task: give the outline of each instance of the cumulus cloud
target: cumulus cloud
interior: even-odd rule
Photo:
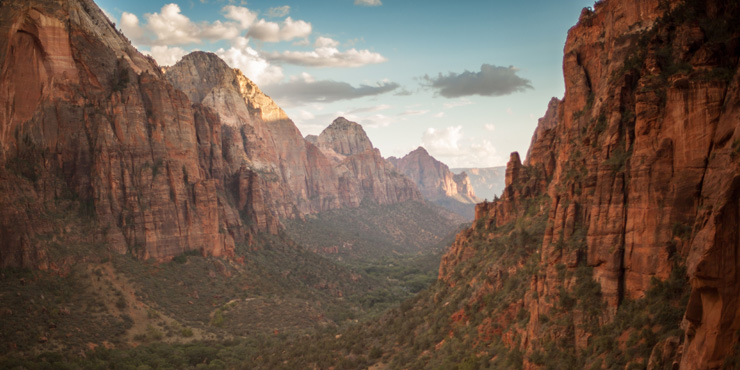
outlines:
[[[381,0],[355,0],[354,3],[355,5],[364,6],[378,6],[382,5],[382,4]]]
[[[330,38],[321,36],[317,38],[314,44],[315,47],[320,48],[334,48],[338,46],[339,42]]]
[[[478,138],[466,139],[464,136],[462,126],[451,126],[439,129],[435,128],[428,128],[422,135],[422,145],[436,158],[447,164],[451,167],[488,167],[500,165],[504,160],[497,152],[495,148],[489,140]]]
[[[286,5],[284,6],[270,8],[266,11],[265,15],[268,17],[275,18],[280,18],[284,17],[288,15],[290,11],[290,6]]]
[[[238,68],[249,78],[259,85],[267,85],[275,83],[283,79],[284,75],[281,67],[272,65],[268,61],[261,57],[257,51],[249,46],[249,39],[243,37],[239,37],[234,41],[229,49],[220,48],[215,53],[233,68]]]
[[[262,19],[250,27],[247,36],[265,42],[272,42],[289,41],[295,39],[308,37],[312,31],[312,27],[310,23],[300,20],[294,20],[290,17],[288,17],[280,24],[273,22],[269,22]]]
[[[425,82],[426,86],[434,90],[443,97],[452,98],[475,95],[486,96],[497,96],[508,95],[517,92],[522,92],[528,89],[533,89],[530,81],[520,77],[516,74],[518,70],[512,66],[507,67],[503,67],[487,64],[482,64],[480,72],[471,72],[466,70],[460,74],[452,72],[446,75],[440,74],[436,77],[431,77],[426,75],[422,78]]]
[[[459,143],[463,136],[462,131],[462,126],[451,126],[441,129],[429,128],[422,134],[422,144],[427,150],[432,151],[440,155],[449,156],[453,156],[458,154],[460,150]]]
[[[303,66],[316,67],[358,67],[370,64],[382,63],[388,60],[380,54],[366,50],[357,50],[353,48],[345,51],[339,51],[335,46],[331,46],[333,40],[326,38],[318,38],[322,41],[317,40],[317,48],[312,51],[303,52],[295,51],[290,51],[266,53],[265,55],[268,60],[280,63],[285,63]]]
[[[485,130],[491,132],[495,131],[495,125],[491,124],[485,124],[484,126]]]
[[[145,21],[142,25],[137,16],[123,11],[121,22],[121,29],[134,43],[142,45],[177,45],[198,44],[204,41],[232,40],[240,36],[246,29],[248,37],[267,42],[276,42],[308,37],[312,31],[312,27],[310,23],[300,20],[295,20],[289,17],[279,24],[274,22],[268,22],[263,19],[257,20],[257,14],[245,7],[233,5],[224,6],[221,11],[225,20],[218,20],[211,22],[194,22],[182,13],[178,4],[172,3],[163,6],[158,13],[148,13],[144,15]],[[286,15],[290,10],[289,6],[268,9],[268,15]]]
[[[315,80],[306,73],[300,78],[294,78],[287,82],[267,86],[264,90],[272,97],[281,104],[292,105],[296,106],[314,102],[331,102],[341,100],[346,100],[382,94],[395,90],[400,86],[396,83],[390,82],[380,82],[373,86],[364,84],[356,87],[344,82],[329,80]]]
[[[231,5],[227,5],[222,10],[225,18],[233,20],[238,22],[243,30],[247,28],[257,19],[257,14],[249,10],[248,8]]]
[[[173,65],[189,52],[179,47],[157,46],[153,46],[150,52],[143,52],[146,54],[150,55],[156,60],[159,65],[165,66],[169,66]]]

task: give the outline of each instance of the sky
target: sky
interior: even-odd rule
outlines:
[[[543,116],[551,97],[563,97],[562,56],[568,29],[576,23],[582,8],[594,5],[592,0],[534,0],[526,2],[491,0],[483,1],[399,0],[97,0],[98,4],[140,51],[153,56],[160,65],[172,65],[189,52],[198,50],[214,52],[232,67],[240,69],[285,110],[304,135],[318,134],[336,118],[341,116],[361,124],[382,155],[400,157],[423,145],[431,155],[452,167],[488,167],[505,165],[511,152],[526,153],[538,118]]]

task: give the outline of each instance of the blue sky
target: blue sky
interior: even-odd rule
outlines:
[[[239,68],[285,109],[304,135],[318,133],[340,115],[363,125],[374,144],[384,156],[402,156],[422,144],[434,156],[452,167],[484,167],[504,165],[511,151],[526,152],[533,131],[552,97],[562,97],[564,91],[561,65],[563,48],[568,29],[576,23],[582,8],[593,4],[592,0],[533,1],[527,2],[483,1],[354,0],[275,1],[207,0],[97,0],[99,4],[139,49],[154,56],[162,66],[172,64],[187,52],[197,50],[211,51],[220,55],[233,67]]]

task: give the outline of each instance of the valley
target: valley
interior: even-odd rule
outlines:
[[[231,68],[218,54],[194,50],[166,68],[140,52],[92,0],[5,0],[0,7],[0,71],[0,349],[0,368],[15,369],[542,369],[729,369],[740,367],[740,308],[738,304],[740,233],[740,4],[722,0],[636,1],[601,0],[583,10],[568,34],[563,54],[564,97],[551,99],[533,134],[526,156],[511,152],[506,167],[449,167],[420,146],[403,156],[385,158],[367,135],[373,125],[338,116],[325,121],[319,134],[304,136],[286,112],[239,69]]]

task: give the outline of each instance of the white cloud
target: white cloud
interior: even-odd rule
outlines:
[[[441,118],[445,116],[445,112],[439,112],[435,114],[432,116],[435,118]]]
[[[286,5],[284,6],[269,8],[265,14],[268,17],[276,18],[280,18],[284,17],[288,15],[290,11],[290,6]]]
[[[159,65],[164,66],[171,66],[178,62],[182,57],[189,52],[179,47],[157,46],[153,46],[150,52],[143,51],[144,53],[152,56],[156,60]]]
[[[146,28],[153,32],[156,37],[155,43],[159,45],[179,45],[193,43],[198,43],[201,41],[198,35],[198,27],[187,17],[181,14],[181,8],[176,4],[172,3],[164,5],[159,13],[146,14],[147,24]]]
[[[373,112],[381,111],[386,110],[392,108],[392,106],[387,104],[382,104],[374,106],[357,108],[353,109],[346,113],[347,115],[354,114]]]
[[[272,42],[289,41],[295,39],[308,37],[312,31],[312,27],[310,23],[300,20],[294,20],[289,17],[282,22],[282,26],[274,22],[269,22],[262,19],[250,27],[247,36],[266,42]]]
[[[490,132],[496,131],[495,130],[495,126],[492,124],[485,124],[484,126],[485,130],[489,131]]]
[[[399,117],[408,116],[413,116],[424,115],[428,113],[430,111],[428,110],[407,110],[398,114]]]
[[[465,106],[473,104],[472,101],[465,99],[460,99],[454,102],[448,102],[443,104],[444,108],[447,109],[451,109],[453,108]]]
[[[434,157],[451,167],[489,167],[503,164],[503,159],[497,152],[495,148],[489,140],[482,139],[478,138],[466,139],[462,131],[462,126],[451,126],[440,129],[429,128],[422,134],[422,144],[429,152]]]
[[[327,47],[331,48],[335,48],[340,44],[337,41],[330,38],[321,36],[317,38],[314,44],[315,47],[319,48],[323,48]]]
[[[281,67],[272,65],[268,61],[261,57],[257,51],[248,45],[249,41],[247,38],[240,37],[232,42],[232,46],[227,50],[223,48],[218,49],[215,53],[233,68],[238,68],[249,78],[259,85],[262,86],[276,83],[283,79],[283,72]]]
[[[428,150],[443,156],[453,156],[458,154],[460,150],[458,143],[463,138],[462,130],[462,126],[451,126],[441,129],[429,128],[422,134],[422,145]]]
[[[137,16],[131,13],[123,12],[121,18],[121,22],[120,27],[124,34],[135,43],[140,44],[148,44],[149,42],[143,37],[144,31],[139,24],[139,20]]]
[[[146,22],[142,25],[137,16],[127,12],[123,12],[121,20],[121,29],[135,44],[144,45],[155,45],[168,46],[194,44],[199,44],[205,41],[232,40],[240,36],[242,32],[252,26],[257,18],[257,14],[245,7],[230,5],[224,6],[221,11],[225,20],[218,20],[211,22],[194,22],[182,13],[178,4],[172,3],[163,6],[158,13],[148,13],[144,15]],[[300,25],[303,21],[290,21],[294,24]]]
[[[315,115],[314,114],[310,112],[305,110],[301,110],[299,114],[299,118],[303,120],[310,120],[315,119]]]
[[[226,5],[222,10],[225,18],[233,20],[238,22],[243,30],[247,28],[257,19],[257,14],[244,7],[240,7],[232,5]]]
[[[354,3],[355,5],[364,6],[378,6],[382,5],[382,4],[381,0],[355,0]]]
[[[357,67],[369,64],[374,64],[386,62],[388,60],[380,54],[366,50],[350,49],[346,51],[340,51],[335,47],[323,46],[325,47],[319,47],[312,51],[306,52],[290,51],[266,53],[266,58],[272,61],[304,66],[317,67]]]

